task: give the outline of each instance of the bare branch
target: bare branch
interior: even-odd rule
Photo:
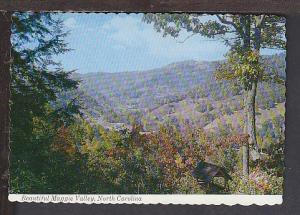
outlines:
[[[261,26],[265,17],[265,15],[261,15],[259,21],[258,22],[258,26]]]
[[[222,22],[224,24],[230,25],[234,27],[238,32],[239,30],[239,29],[237,25],[233,22],[228,20],[223,17],[219,16],[221,15],[216,14],[216,15],[220,22]]]
[[[178,43],[183,43],[195,35],[197,34],[195,33],[194,33],[190,35],[185,38],[184,40],[180,41],[175,41]]]
[[[254,16],[255,21],[254,25],[255,23],[255,27],[260,28],[263,26],[263,22],[265,17],[265,15],[260,15],[258,16]]]
[[[180,41],[175,41],[178,43],[183,43],[187,41],[187,40],[196,35],[198,34],[196,33],[194,33],[190,35],[185,38],[184,40]],[[201,41],[219,41],[219,39],[201,39]]]

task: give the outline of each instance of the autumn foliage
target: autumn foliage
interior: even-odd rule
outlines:
[[[74,192],[83,193],[120,193],[151,194],[174,193],[259,193],[277,193],[282,191],[281,182],[282,175],[275,174],[276,165],[269,170],[263,169],[265,163],[252,163],[252,173],[249,177],[247,186],[243,182],[244,178],[241,173],[241,161],[240,148],[247,140],[247,135],[240,135],[216,136],[205,132],[201,129],[192,128],[188,124],[179,129],[171,125],[161,126],[157,132],[142,132],[140,124],[133,124],[132,129],[114,130],[108,130],[98,125],[93,126],[82,119],[78,118],[77,122],[69,126],[61,126],[56,130],[50,150],[54,153],[61,153],[69,167],[77,169],[79,177],[77,179],[78,186]],[[206,161],[224,167],[234,180],[229,183],[229,190],[210,190],[203,184],[199,183],[192,173],[199,161]],[[268,158],[267,162],[276,162],[275,158]],[[272,183],[276,183],[276,190],[272,190]],[[222,184],[217,178],[213,183]],[[269,175],[268,171],[274,172]]]

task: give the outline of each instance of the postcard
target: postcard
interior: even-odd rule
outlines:
[[[282,203],[283,186],[284,158],[286,53],[285,17],[267,14],[135,13],[105,13],[15,12],[12,17],[11,36],[12,46],[10,120],[10,159],[9,200],[23,202],[56,202],[98,204],[212,204],[273,205]]]

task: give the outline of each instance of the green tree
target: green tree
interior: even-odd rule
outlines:
[[[56,14],[50,13],[17,12],[12,15],[11,38],[12,47],[11,50],[12,61],[11,68],[11,134],[11,180],[14,184],[13,188],[19,186],[18,190],[22,192],[39,191],[37,183],[42,188],[46,177],[45,169],[51,170],[48,165],[54,160],[49,151],[50,145],[56,133],[58,128],[62,125],[71,123],[74,114],[79,112],[79,104],[76,98],[72,98],[66,99],[64,103],[58,103],[57,99],[60,94],[77,88],[78,82],[70,78],[71,72],[64,71],[60,63],[54,59],[56,55],[63,54],[69,50],[64,40],[67,33],[63,31],[63,24]],[[25,187],[28,180],[31,187]]]
[[[239,78],[244,86],[245,102],[245,107],[247,116],[247,120],[244,131],[249,134],[249,144],[244,147],[244,174],[248,175],[249,170],[247,161],[249,157],[248,152],[249,145],[252,145],[257,149],[257,145],[255,125],[255,100],[259,75],[261,75],[261,67],[259,63],[260,48],[285,48],[285,41],[284,37],[285,29],[285,18],[272,15],[221,15],[211,16],[211,20],[204,19],[198,14],[148,14],[143,17],[144,21],[148,23],[154,23],[154,27],[158,32],[162,32],[163,36],[170,35],[175,38],[179,36],[180,31],[184,30],[191,33],[185,40],[194,35],[201,35],[210,38],[220,40],[230,47],[231,52],[240,57],[244,58],[243,72],[236,77],[235,73],[228,75],[228,73],[218,76],[227,79],[234,79]],[[272,76],[268,76],[269,79],[277,79]]]

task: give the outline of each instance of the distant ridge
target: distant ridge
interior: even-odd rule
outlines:
[[[144,126],[145,131],[158,129],[159,126],[166,123],[172,123],[173,125],[180,126],[187,123],[196,126],[213,130],[217,130],[215,126],[219,124],[231,124],[231,122],[224,122],[229,120],[233,117],[239,117],[242,121],[243,113],[243,108],[241,104],[243,99],[241,88],[231,86],[226,82],[216,82],[213,75],[216,68],[221,61],[214,61],[210,62],[189,60],[185,61],[175,62],[159,68],[143,71],[122,72],[114,73],[105,73],[101,72],[84,74],[75,73],[73,78],[81,80],[79,88],[85,107],[83,111],[86,119],[94,121],[106,127],[115,127],[115,124],[121,123],[129,127],[133,120],[140,121]],[[264,116],[268,115],[264,110],[275,111],[274,117],[283,117],[284,105],[275,105],[282,104],[285,100],[285,87],[270,83],[261,85],[260,83],[257,97],[258,105]],[[285,77],[285,54],[264,56],[266,63],[276,67],[276,70],[280,76]],[[227,129],[232,129],[232,125],[238,131],[236,124],[232,124]],[[269,119],[264,119],[260,122],[263,123]],[[277,112],[277,107],[282,111]]]

